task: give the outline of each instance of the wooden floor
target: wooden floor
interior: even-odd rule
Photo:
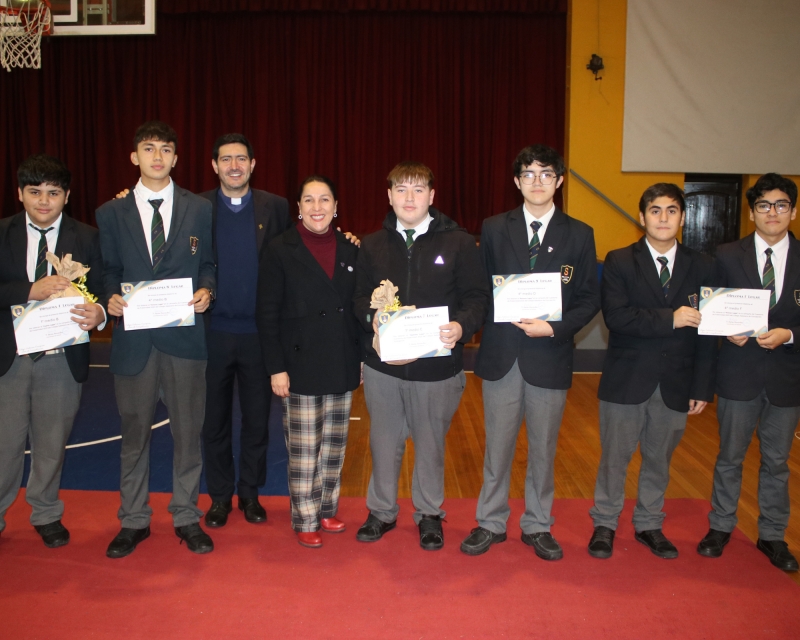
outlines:
[[[597,390],[600,374],[575,374],[568,398],[559,438],[555,463],[555,498],[592,498],[600,453]],[[447,437],[445,468],[445,497],[477,498],[481,489],[484,442],[483,408],[480,379],[468,372],[466,390]],[[714,467],[719,443],[715,405],[709,405],[701,415],[689,417],[685,434],[673,457],[670,483],[665,497],[710,499]],[[366,409],[362,387],[354,395],[351,423],[342,483],[342,496],[365,496],[371,469],[369,446],[369,415]],[[758,439],[754,438],[744,464],[742,493],[738,512],[740,529],[754,542],[757,537],[757,487],[759,462]],[[795,554],[800,556],[800,451],[795,446],[790,459],[791,478],[790,487],[792,515],[785,539]],[[520,431],[511,477],[510,498],[523,498],[527,450],[524,426]],[[413,445],[409,439],[400,479],[400,497],[410,497]],[[625,497],[635,498],[640,459],[638,451],[629,466]],[[800,584],[800,576],[794,578]]]

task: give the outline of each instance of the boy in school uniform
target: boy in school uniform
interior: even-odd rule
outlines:
[[[119,319],[114,329],[110,367],[115,377],[115,393],[121,418],[121,504],[118,514],[122,527],[107,549],[108,558],[127,557],[150,533],[151,509],[148,504],[150,431],[158,398],[167,406],[174,443],[173,474],[173,494],[169,507],[177,537],[194,553],[212,552],[213,542],[198,524],[203,513],[197,506],[202,465],[201,438],[205,404],[205,375],[207,352],[203,320],[197,317],[194,326],[126,330],[122,312],[126,304],[120,284],[191,277],[194,295],[187,302],[197,315],[206,311],[213,299],[216,273],[211,240],[211,203],[179,187],[169,178],[176,161],[177,136],[173,128],[156,120],[141,125],[135,135],[131,162],[140,168],[141,179],[125,198],[113,200],[100,207],[96,213],[105,267],[104,281],[109,313]]]
[[[31,523],[47,547],[59,547],[69,543],[70,534],[61,522],[65,505],[58,497],[66,445],[80,402],[82,384],[89,375],[89,343],[19,356],[9,306],[42,300],[71,286],[67,279],[56,274],[45,258],[48,251],[60,257],[70,252],[74,261],[88,266],[86,289],[100,297],[98,303],[83,302],[72,309],[73,319],[85,332],[104,325],[106,320],[102,302],[103,267],[97,230],[64,214],[63,210],[69,199],[71,173],[59,159],[38,154],[25,160],[18,169],[19,198],[25,210],[0,221],[0,306],[4,311],[0,316],[0,404],[3,408],[3,417],[0,421],[0,533],[6,527],[4,515],[16,498],[23,475],[26,438],[31,437],[31,467],[25,498],[32,508]]]

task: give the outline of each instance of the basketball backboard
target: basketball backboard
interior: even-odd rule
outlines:
[[[155,0],[50,0],[54,26],[52,35],[57,36],[80,35],[112,35],[155,34]],[[15,8],[26,5],[25,0],[0,0],[0,5]]]

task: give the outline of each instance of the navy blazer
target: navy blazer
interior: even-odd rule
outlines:
[[[106,295],[121,294],[121,283],[159,279],[192,278],[193,291],[203,288],[215,289],[216,268],[213,256],[211,232],[211,205],[207,200],[174,185],[173,212],[164,254],[157,273],[154,272],[133,190],[124,199],[116,199],[103,204],[96,213],[104,264],[104,286]],[[142,371],[153,347],[164,353],[187,359],[203,360],[207,358],[204,323],[199,317],[194,326],[126,331],[123,322],[116,323],[113,333],[110,368],[114,374],[135,375]]]
[[[622,404],[639,404],[645,402],[660,384],[661,397],[668,408],[685,413],[689,410],[689,400],[712,401],[714,393],[714,377],[717,336],[698,336],[696,327],[673,328],[673,312],[681,307],[700,303],[700,286],[713,286],[716,282],[714,263],[710,257],[678,244],[667,297],[663,293],[656,264],[643,238],[630,246],[609,252],[604,264],[602,286],[602,306],[605,322],[609,330],[609,342],[598,393],[601,400]]]
[[[334,274],[332,280],[303,242],[298,230],[293,227],[269,243],[265,260],[261,262],[257,303],[257,321],[265,365],[269,375],[288,372],[291,392],[317,396],[352,391],[360,385],[360,339],[362,332],[353,312],[351,303],[356,283],[356,263],[358,248],[339,232],[335,232],[336,250]]]
[[[0,221],[0,312],[0,356],[0,375],[4,375],[10,368],[16,353],[16,343],[9,306],[28,303],[31,286],[27,272],[27,235],[25,211]],[[70,252],[74,260],[90,267],[86,284],[88,290],[98,297],[98,303],[106,307],[103,286],[103,266],[97,229],[62,214],[62,221],[54,253],[60,257]],[[83,382],[88,378],[89,362],[89,343],[67,347],[65,353],[72,375],[77,382]]]
[[[769,311],[768,322],[769,329],[784,328],[791,330],[794,338],[793,344],[780,346],[773,350],[763,349],[753,337],[742,347],[738,347],[726,339],[722,340],[719,356],[716,391],[718,396],[733,400],[752,400],[764,389],[771,404],[782,407],[800,406],[800,242],[789,233],[789,246],[781,295],[775,306]],[[723,287],[763,289],[758,268],[753,233],[740,240],[718,247],[716,256]]]
[[[483,379],[498,380],[505,376],[517,360],[525,382],[535,386],[552,389],[568,389],[572,384],[573,336],[594,317],[600,308],[600,294],[597,276],[596,251],[592,228],[556,209],[546,231],[533,273],[561,273],[562,320],[551,323],[554,333],[553,337],[530,338],[520,329],[510,323],[495,323],[493,302],[483,332],[474,373]],[[481,236],[481,252],[484,260],[487,276],[526,273],[530,272],[527,231],[523,210],[521,205],[515,209],[484,220]]]

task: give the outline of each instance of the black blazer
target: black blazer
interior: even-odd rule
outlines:
[[[716,391],[718,396],[734,400],[752,400],[764,389],[771,404],[781,407],[800,406],[800,242],[789,233],[789,247],[781,296],[768,316],[769,329],[784,328],[791,330],[794,337],[794,344],[781,346],[773,350],[762,349],[754,338],[749,339],[742,348],[723,338],[719,356]],[[741,240],[720,246],[716,255],[723,287],[762,289],[762,284],[757,264],[754,234],[750,234]]]
[[[598,393],[601,400],[622,404],[638,404],[646,401],[659,385],[665,405],[675,411],[688,412],[690,400],[713,401],[717,337],[712,336],[698,336],[696,328],[688,327],[673,329],[673,311],[683,306],[692,306],[690,295],[699,303],[700,286],[713,286],[716,281],[713,259],[678,243],[667,299],[664,296],[655,262],[643,238],[631,246],[609,252],[604,265],[602,287],[602,306],[604,319],[609,331],[609,343]]]
[[[173,213],[164,255],[156,276],[154,272],[133,190],[125,198],[113,200],[102,205],[96,213],[104,264],[104,289],[107,297],[121,293],[120,283],[173,278],[192,278],[193,292],[203,287],[214,290],[216,273],[211,236],[211,207],[207,200],[174,185]],[[110,366],[112,373],[124,375],[136,375],[144,368],[153,346],[161,352],[188,359],[203,360],[207,358],[204,324],[198,317],[194,326],[130,331],[125,331],[123,321],[114,326]]]
[[[269,375],[285,372],[289,375],[290,391],[305,395],[324,395],[352,391],[360,385],[360,343],[361,329],[354,316],[351,303],[355,287],[358,248],[347,240],[343,234],[335,232],[337,244],[334,277],[330,278],[302,241],[299,230],[292,228],[270,242],[260,268],[257,302],[257,322],[265,365]]]
[[[568,273],[562,275],[562,321],[552,322],[554,337],[528,338],[521,329],[509,323],[495,323],[493,303],[484,329],[474,371],[480,378],[499,381],[510,369],[517,360],[525,382],[538,387],[554,389],[568,389],[572,382],[573,341],[574,335],[595,316],[600,307],[600,297],[593,230],[590,226],[567,215],[556,208],[543,240],[534,270],[535,273],[560,272],[569,266]],[[484,220],[481,236],[481,248],[487,275],[526,273],[530,271],[527,232],[522,206]]]
[[[16,344],[9,306],[19,304],[27,304],[32,283],[28,280],[27,267],[27,236],[25,211],[0,221],[0,375],[4,375],[10,368],[16,353]],[[87,289],[97,297],[100,304],[106,307],[103,285],[103,266],[97,229],[77,221],[62,213],[62,221],[54,253],[60,257],[70,252],[74,259],[90,267],[87,277]],[[87,380],[89,367],[89,343],[66,347],[65,354],[72,374],[77,383]]]

